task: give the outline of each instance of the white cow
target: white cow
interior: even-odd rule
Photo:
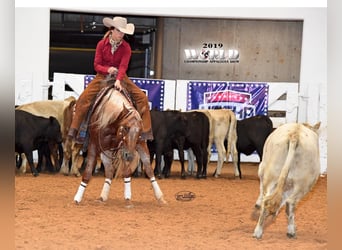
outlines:
[[[211,154],[211,148],[214,143],[216,147],[218,155],[217,168],[216,168],[214,176],[217,177],[221,174],[222,167],[225,159],[228,161],[231,155],[234,168],[235,176],[239,176],[241,179],[241,175],[238,169],[238,163],[237,165],[238,158],[237,147],[236,149],[237,135],[236,128],[237,120],[235,114],[232,110],[226,109],[211,109],[209,110],[195,110],[205,113],[209,119],[210,127],[209,141],[208,148],[208,160],[210,160]],[[193,160],[194,158],[191,151],[189,149],[189,166],[193,166]],[[227,150],[225,149],[224,144],[225,139],[227,142]]]
[[[262,161],[259,166],[258,174],[260,179],[260,193],[255,206],[258,211],[261,208],[259,219],[254,231],[253,237],[260,239],[263,234],[263,229],[264,223],[268,215],[276,216],[284,204],[286,206],[286,212],[288,220],[287,237],[292,238],[296,236],[296,231],[294,217],[294,213],[297,203],[301,200],[304,195],[308,193],[315,184],[320,174],[320,166],[318,136],[317,131],[321,123],[318,123],[312,127],[308,124],[290,123],[282,125],[270,134],[265,143],[264,147]]]

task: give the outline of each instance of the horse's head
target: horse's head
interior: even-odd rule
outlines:
[[[130,127],[126,126],[120,126],[118,130],[118,137],[121,138],[122,144],[121,143],[122,153],[122,159],[125,161],[132,161],[134,157],[136,149],[136,145],[139,138],[140,133],[140,129],[138,127],[134,126]]]
[[[122,160],[131,162],[135,156],[136,148],[142,129],[142,122],[140,117],[138,113],[135,109],[127,109],[124,105],[123,109],[123,113],[126,113],[125,117],[122,121],[118,129],[118,134],[122,139],[123,144],[121,148],[123,149],[122,152]]]

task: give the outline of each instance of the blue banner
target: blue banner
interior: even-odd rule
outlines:
[[[193,81],[189,81],[187,88],[187,110],[200,109],[223,109],[221,108],[231,109],[235,113],[238,120],[248,118],[257,115],[267,115],[268,111],[268,84],[264,83],[223,82]]]
[[[165,82],[162,80],[149,79],[137,78],[130,78],[148,97],[150,109],[164,110],[164,96]],[[86,88],[90,82],[94,79],[95,75],[85,75],[84,80],[84,88]]]

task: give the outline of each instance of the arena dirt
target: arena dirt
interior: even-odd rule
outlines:
[[[57,174],[43,173],[38,177],[33,177],[28,169],[28,173],[15,176],[15,249],[78,249],[82,250],[91,249],[214,249],[327,249],[328,230],[327,201],[327,176],[320,177],[315,187],[298,205],[296,213],[297,239],[288,239],[286,235],[287,225],[285,212],[283,208],[274,222],[269,218],[262,240],[256,240],[252,236],[256,222],[252,217],[255,202],[259,193],[259,181],[257,175],[258,164],[242,164],[243,179],[234,179],[232,163],[225,163],[220,179],[212,177],[216,164],[212,162],[208,169],[208,178],[199,180],[191,176],[184,180],[180,178],[180,162],[174,162],[170,179],[159,179],[158,182],[168,204],[163,206],[159,205],[155,199],[149,180],[142,177],[132,178],[132,200],[134,207],[130,209],[126,208],[123,198],[123,180],[119,179],[113,181],[108,202],[97,202],[104,180],[104,176],[94,176],[88,186],[80,205],[74,204],[73,198],[82,178]],[[191,192],[193,199],[182,201],[176,199],[178,192]]]

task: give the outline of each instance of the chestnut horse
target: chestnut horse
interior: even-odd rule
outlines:
[[[88,126],[89,138],[87,149],[87,154],[88,160],[83,174],[81,183],[73,199],[77,205],[81,202],[85,189],[92,175],[98,156],[100,156],[105,168],[105,180],[99,200],[106,201],[108,198],[113,176],[119,165],[122,165],[122,175],[124,179],[124,197],[128,206],[131,206],[131,175],[137,165],[137,158],[140,156],[145,171],[151,182],[156,199],[161,203],[166,203],[163,198],[163,194],[160,189],[153,172],[150,161],[150,156],[146,141],[143,140],[139,137],[142,130],[142,121],[140,116],[129,99],[121,92],[112,87],[105,87],[100,94],[103,97],[95,102]],[[112,80],[106,80],[108,84]]]

